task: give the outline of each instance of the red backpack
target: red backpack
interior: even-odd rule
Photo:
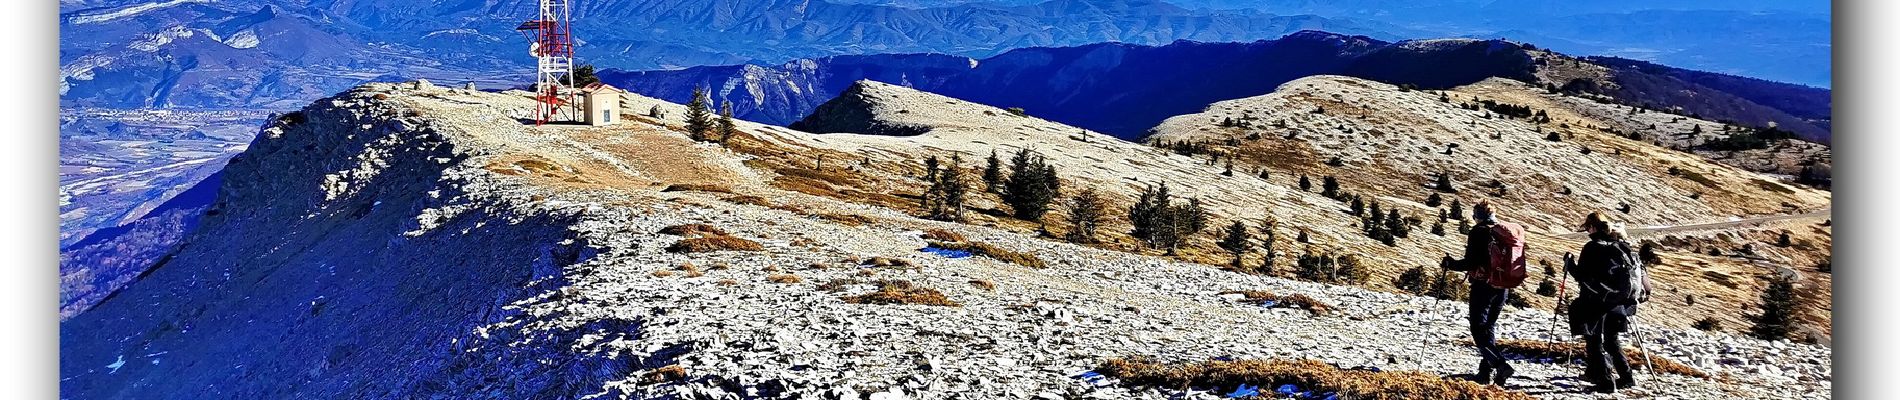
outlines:
[[[1489,248],[1489,262],[1485,267],[1484,276],[1487,283],[1496,288],[1509,289],[1521,285],[1528,275],[1526,265],[1524,230],[1519,224],[1498,222],[1490,230],[1492,239]]]

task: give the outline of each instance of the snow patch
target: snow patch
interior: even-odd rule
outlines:
[[[156,10],[189,3],[209,3],[211,0],[174,0],[162,2],[135,5],[111,11],[94,14],[73,16],[68,18],[68,22],[74,24],[83,24],[109,21],[122,18],[129,17]]]
[[[232,48],[243,49],[249,49],[257,47],[261,41],[254,29],[245,29],[234,34],[223,42]]]

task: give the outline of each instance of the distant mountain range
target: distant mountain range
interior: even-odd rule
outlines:
[[[1166,117],[1197,112],[1214,102],[1264,94],[1293,79],[1320,74],[1344,75],[1427,88],[1448,88],[1498,76],[1560,88],[1570,81],[1540,82],[1539,69],[1566,69],[1539,65],[1537,48],[1508,41],[1455,39],[1388,42],[1368,37],[1305,30],[1279,39],[1239,43],[1178,42],[1162,46],[1109,43],[1069,47],[1020,49],[984,59],[922,54],[829,57],[794,61],[775,66],[741,65],[654,71],[601,71],[602,80],[641,94],[686,103],[693,87],[709,87],[716,103],[731,103],[738,117],[763,123],[786,124],[799,120],[819,104],[834,97],[861,78],[896,84],[999,107],[1020,107],[1039,117],[1137,140]],[[1756,126],[1773,123],[1817,141],[1829,140],[1829,90],[1611,58],[1580,60],[1613,72],[1590,79],[1592,90],[1630,104],[1665,109],[1679,106],[1684,113]]]
[[[795,59],[854,54],[931,53],[987,58],[1015,48],[1071,46],[1105,42],[1159,45],[1182,39],[1207,42],[1266,40],[1302,30],[1322,30],[1387,40],[1439,37],[1508,38],[1531,42],[1572,54],[1607,55],[1818,86],[1828,86],[1829,22],[1825,6],[1780,10],[1753,2],[1676,1],[1647,6],[1621,1],[1584,7],[1568,2],[1492,2],[1460,0],[1318,2],[1305,0],[1236,1],[1212,0],[891,1],[831,0],[603,0],[576,3],[575,17],[582,61],[622,69],[664,69],[746,63],[776,64]],[[421,77],[504,86],[526,80],[525,41],[512,29],[532,14],[535,1],[523,0],[388,2],[258,0],[137,2],[126,0],[62,1],[61,28],[62,104],[71,107],[257,107],[285,109],[362,82]]]
[[[513,28],[533,15],[535,1],[361,2],[262,0],[221,1],[174,0],[155,3],[111,2],[66,3],[62,15],[62,105],[92,107],[289,107],[367,81],[387,81],[407,77],[487,81],[495,86],[527,80],[525,42]],[[1191,10],[1152,0],[1054,0],[1030,6],[959,5],[925,9],[801,0],[607,0],[575,3],[575,29],[583,61],[604,66],[641,69],[785,60],[826,55],[924,52],[986,57],[1012,48],[1110,42],[1161,44],[1176,40],[1241,41],[1275,37],[1305,29],[1320,29],[1393,39],[1423,34],[1376,22],[1278,15],[1256,10]]]

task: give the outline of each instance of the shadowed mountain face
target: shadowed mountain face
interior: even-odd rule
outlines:
[[[684,103],[694,86],[709,87],[716,102],[733,104],[737,116],[762,123],[785,124],[804,118],[817,105],[843,92],[854,80],[867,79],[901,85],[1000,107],[1019,107],[1036,116],[1136,140],[1164,118],[1197,112],[1213,102],[1265,94],[1287,81],[1319,74],[1345,75],[1425,88],[1447,88],[1497,77],[1536,83],[1538,67],[1529,49],[1512,41],[1434,40],[1387,42],[1366,37],[1307,31],[1277,39],[1244,43],[1178,42],[1163,46],[1100,44],[1072,47],[1019,49],[981,60],[929,55],[854,56],[800,60],[773,67],[751,65],[636,72],[602,71],[602,80],[641,94]],[[1617,72],[1599,86],[1624,89],[1607,93],[1633,104],[1681,108],[1706,117],[1762,125],[1772,121],[1818,141],[1827,138],[1826,109],[1826,90],[1660,66],[1622,62],[1603,64]],[[1694,96],[1680,97],[1647,88],[1671,88],[1694,91]],[[1791,112],[1806,113],[1806,118],[1789,116]]]
[[[525,56],[526,41],[513,28],[535,14],[535,1],[369,2],[246,0],[219,2],[178,0],[148,4],[121,2],[66,3],[61,12],[62,105],[98,107],[211,107],[258,106],[285,109],[384,75],[482,81],[526,80],[533,60]],[[1279,15],[1253,10],[1189,10],[1157,1],[1059,0],[1028,6],[964,5],[918,8],[792,0],[609,0],[577,2],[574,11],[575,30],[583,62],[627,68],[649,68],[784,60],[842,54],[928,52],[982,57],[1013,48],[1108,42],[1159,44],[1175,40],[1238,41],[1283,35],[1303,29],[1323,29],[1392,38],[1417,35],[1403,28],[1366,22]]]

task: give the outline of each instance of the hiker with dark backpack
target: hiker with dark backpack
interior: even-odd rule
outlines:
[[[1584,336],[1586,369],[1584,379],[1596,386],[1592,389],[1601,394],[1635,386],[1635,380],[1620,343],[1619,333],[1628,331],[1639,304],[1647,300],[1649,288],[1645,270],[1638,252],[1634,251],[1625,239],[1621,229],[1607,221],[1601,213],[1590,213],[1579,227],[1580,231],[1588,233],[1590,241],[1584,245],[1577,257],[1565,256],[1566,271],[1578,284],[1577,298],[1570,303],[1568,314],[1572,334]],[[1616,376],[1611,377],[1612,368]]]
[[[1505,386],[1508,379],[1514,375],[1515,369],[1508,364],[1502,350],[1496,343],[1495,327],[1511,290],[1521,284],[1527,276],[1524,252],[1524,230],[1519,224],[1497,221],[1496,212],[1490,202],[1482,202],[1473,207],[1472,217],[1476,223],[1469,231],[1466,249],[1463,260],[1446,260],[1444,267],[1458,271],[1464,271],[1470,284],[1469,299],[1469,320],[1472,337],[1481,358],[1478,370],[1470,379],[1478,383]]]

